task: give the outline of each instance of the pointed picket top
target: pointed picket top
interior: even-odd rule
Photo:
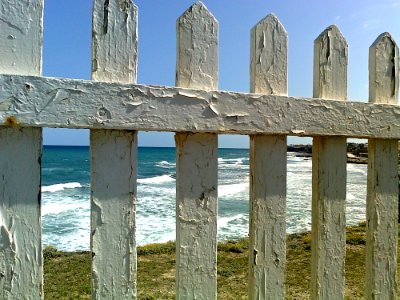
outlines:
[[[348,54],[348,45],[345,39],[339,29],[336,25],[331,25],[322,32],[317,38],[314,43],[314,86],[313,97],[318,98],[326,98],[340,100],[347,100],[347,76]]]
[[[92,79],[96,80],[127,83],[136,83],[137,75],[137,39],[138,41],[137,26],[138,10],[135,4],[130,0],[94,0],[93,11],[92,34]]]
[[[258,22],[252,29],[252,31],[256,30],[258,28],[264,28],[268,26],[272,26],[277,28],[275,28],[276,31],[284,33],[287,38],[287,32],[286,30],[278,18],[274,13],[271,13],[269,14]]]
[[[137,144],[137,135],[136,131],[102,130],[90,130],[91,168],[91,250],[93,254],[92,265],[92,294],[94,299],[136,299],[136,280],[137,260],[135,231],[136,227],[135,212],[137,183],[136,178]],[[94,0],[92,28],[92,79],[96,81],[127,83],[136,83],[137,71],[137,7],[129,0]]]
[[[312,234],[311,257],[311,299],[344,299],[345,280],[344,276],[345,264],[345,224],[346,178],[346,138],[329,137],[314,137],[313,142],[312,199]],[[346,41],[337,26],[333,25],[325,29],[314,42],[313,97],[340,100],[347,100],[347,78],[348,46]],[[335,256],[331,256],[331,249],[335,249]]]
[[[374,103],[379,103],[396,104],[397,102],[399,91],[399,49],[389,32],[385,32],[380,35],[369,48],[369,102]]]
[[[251,63],[250,70],[251,84],[250,89],[252,93],[275,94],[286,95],[287,93],[288,40],[287,32],[277,17],[273,14],[269,14],[253,27],[251,31]]]
[[[213,90],[217,89],[218,81],[218,22],[202,2],[197,2],[183,13],[177,21],[177,58],[176,85],[182,87],[199,88]]]
[[[190,7],[178,18],[178,22],[181,20],[199,18],[199,17],[207,19],[211,19],[216,23],[218,23],[215,17],[214,16],[208,9],[204,4],[203,2],[199,1],[195,3]]]

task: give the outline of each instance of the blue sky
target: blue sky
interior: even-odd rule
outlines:
[[[312,93],[313,40],[327,27],[332,24],[337,24],[349,44],[348,99],[352,101],[366,101],[368,97],[368,48],[381,33],[387,31],[391,33],[393,38],[400,43],[400,0],[359,1],[273,0],[202,0],[219,22],[219,90],[249,92],[249,71],[250,29],[269,13],[275,13],[289,34],[289,58],[288,77],[289,95],[311,97]],[[90,79],[91,14],[92,0],[45,0],[44,23],[43,76]],[[139,10],[139,47],[138,84],[166,85],[171,86],[175,84],[176,40],[175,34],[177,18],[196,1],[186,0],[134,0]],[[89,135],[87,130],[44,129],[44,144],[88,145]],[[174,146],[173,133],[139,133],[139,146]],[[219,147],[248,147],[248,136],[220,136]],[[302,143],[311,141],[294,138],[289,138],[288,143]]]

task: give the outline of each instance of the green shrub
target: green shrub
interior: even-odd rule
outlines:
[[[62,254],[62,253],[58,251],[58,250],[55,246],[47,245],[43,250],[43,255],[44,259],[52,258],[61,256]]]
[[[137,254],[140,255],[161,254],[171,254],[175,253],[175,242],[171,241],[164,243],[155,243],[137,247]]]

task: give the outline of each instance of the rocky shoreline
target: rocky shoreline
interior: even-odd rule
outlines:
[[[347,163],[363,164],[367,164],[368,160],[368,144],[364,143],[347,143]],[[312,157],[312,145],[288,145],[287,150],[288,152],[292,152],[296,153],[296,157]]]

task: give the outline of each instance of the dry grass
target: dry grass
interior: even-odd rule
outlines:
[[[46,253],[45,266],[45,299],[90,299],[90,253],[64,253],[51,251]],[[152,244],[138,249],[138,299],[175,299],[175,246],[173,242],[163,244]],[[247,299],[248,255],[248,239],[219,244],[218,259],[218,299]],[[309,233],[288,235],[287,249],[286,299],[309,299],[310,272],[311,238]],[[365,252],[365,225],[348,228],[347,234],[346,275],[346,299],[359,299],[364,297]]]

